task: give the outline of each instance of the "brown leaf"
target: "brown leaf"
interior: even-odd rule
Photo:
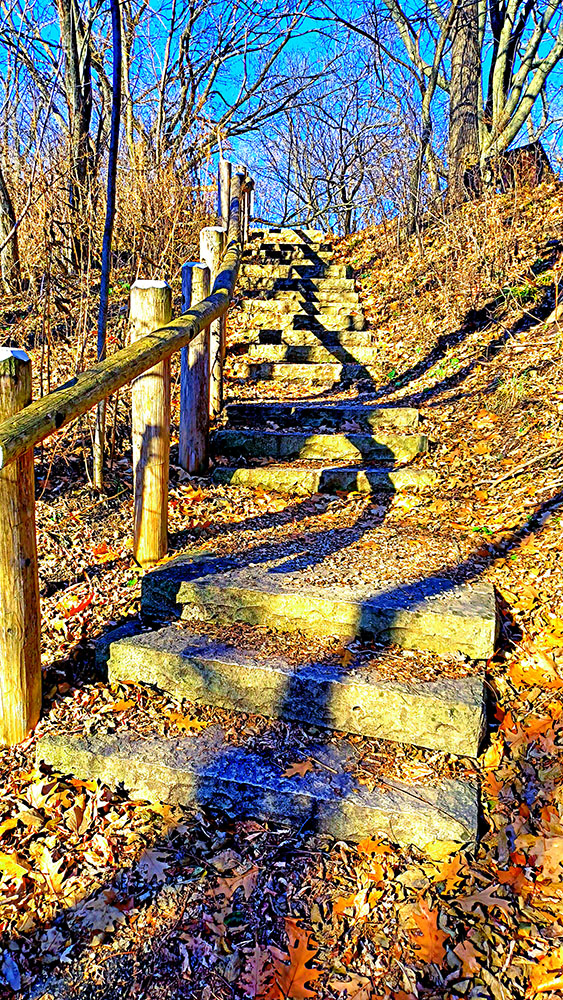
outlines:
[[[480,971],[480,963],[476,951],[470,941],[466,941],[459,944],[453,949],[454,953],[462,963],[462,972],[464,976],[472,976]]]
[[[318,979],[322,975],[321,970],[307,968],[307,964],[318,955],[318,949],[309,932],[300,928],[294,919],[286,918],[285,924],[289,942],[289,963],[284,960],[288,957],[278,949],[270,949],[274,959],[275,979],[280,1000],[288,998],[292,1000],[305,1000],[316,995],[315,990],[310,989],[308,985]]]
[[[341,995],[345,995],[350,1000],[370,1000],[373,992],[372,982],[369,978],[349,972],[347,980],[335,978],[329,981],[328,987]]]
[[[245,971],[241,977],[240,986],[244,995],[255,1000],[260,1000],[278,996],[278,989],[274,979],[274,971],[270,954],[256,945],[249,957]]]
[[[286,768],[283,772],[283,776],[288,777],[299,776],[303,777],[310,771],[314,770],[314,766],[310,759],[307,760],[293,763]]]
[[[213,891],[214,896],[224,895],[226,900],[229,901],[239,887],[243,888],[245,899],[249,899],[253,891],[259,872],[259,868],[255,866],[243,873],[229,878],[219,878],[217,887]]]
[[[143,852],[138,861],[138,867],[141,874],[146,880],[150,882],[154,879],[158,882],[163,882],[166,878],[166,872],[171,863],[171,858],[164,853],[162,849],[148,849]]]
[[[438,927],[438,910],[431,911],[423,899],[419,901],[419,912],[413,911],[412,917],[421,933],[413,936],[413,945],[417,953],[417,958],[428,964],[433,963],[439,966],[443,964],[446,954],[444,944],[449,935]]]

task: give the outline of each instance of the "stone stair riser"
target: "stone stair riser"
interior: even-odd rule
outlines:
[[[295,330],[288,327],[282,330],[269,330],[256,327],[251,332],[247,328],[241,335],[241,340],[233,343],[246,345],[246,352],[250,349],[251,345],[296,347],[322,347],[341,346],[351,350],[355,347],[371,348],[375,350],[372,334],[370,330],[322,330],[322,341],[317,330]]]
[[[302,363],[310,362],[319,363],[334,361],[372,365],[376,362],[378,353],[375,347],[371,345],[359,345],[346,347],[341,345],[322,346],[318,342],[316,346],[298,346],[249,344],[248,356],[252,361]]]
[[[255,433],[229,429],[215,431],[212,437],[212,449],[214,454],[260,458],[330,460],[363,461],[408,461],[428,450],[428,438],[421,434],[411,434],[407,435],[382,433],[377,436],[357,434],[319,434],[261,431]]]
[[[365,318],[360,314],[344,314],[336,317],[328,316],[309,315],[305,313],[283,313],[281,314],[255,315],[249,317],[245,325],[246,331],[267,330],[265,331],[305,330],[318,331],[320,339],[325,331],[331,333],[352,330],[363,333],[366,329]]]
[[[435,485],[437,477],[433,470],[404,468],[390,470],[374,467],[345,467],[303,468],[287,466],[279,467],[271,465],[239,468],[219,466],[213,471],[212,478],[215,482],[232,485],[276,491],[289,495],[305,496],[317,493],[331,494],[356,492],[365,494],[424,490]]]
[[[338,840],[358,841],[368,836],[381,836],[402,844],[415,844],[421,848],[437,839],[475,843],[478,819],[478,792],[476,783],[444,780],[433,787],[418,785],[403,786],[397,782],[384,783],[382,788],[369,792],[345,773],[347,757],[331,755],[330,771],[319,768],[299,779],[284,777],[280,768],[256,754],[221,743],[221,732],[212,728],[196,738],[182,737],[169,744],[156,737],[139,739],[133,736],[93,737],[46,735],[39,740],[36,759],[65,774],[71,773],[88,780],[97,779],[111,787],[124,787],[132,798],[192,806],[240,819],[249,818],[286,823],[300,830],[307,826],[311,832],[324,834]]]
[[[269,659],[259,652],[246,652],[172,628],[142,635],[122,634],[131,631],[127,627],[105,637],[98,650],[100,661],[107,660],[109,682],[152,685],[170,694],[176,699],[276,718],[305,722],[322,727],[469,756],[477,756],[483,732],[484,716],[484,679],[482,674],[459,679],[415,684],[376,682],[367,668],[348,671],[320,663],[294,668],[279,658]]]
[[[243,426],[252,428],[265,427],[268,421],[273,421],[281,427],[291,427],[300,431],[320,425],[328,425],[336,430],[342,423],[353,421],[366,431],[388,426],[407,428],[417,428],[419,423],[419,414],[417,409],[410,407],[375,407],[351,405],[324,406],[320,404],[309,405],[293,404],[263,406],[251,403],[228,403],[224,412],[230,426]]]
[[[331,385],[339,383],[350,383],[365,379],[375,383],[380,376],[380,369],[351,364],[338,364],[308,363],[302,364],[267,362],[263,363],[249,363],[248,368],[250,377],[259,380],[286,381],[300,381],[305,380],[325,385]]]

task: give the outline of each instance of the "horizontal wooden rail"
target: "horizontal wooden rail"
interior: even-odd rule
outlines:
[[[171,290],[165,281],[137,281],[132,287],[130,316],[131,344],[44,397],[31,403],[31,361],[24,352],[11,348],[0,350],[0,521],[4,529],[0,546],[0,744],[14,745],[25,738],[38,719],[41,701],[40,610],[35,522],[34,446],[132,381],[132,429],[134,492],[134,556],[143,568],[160,560],[167,551],[170,430],[170,356],[198,339],[185,366],[180,424],[193,440],[183,441],[189,467],[204,465],[207,446],[210,388],[215,377],[222,384],[223,349],[220,336],[216,345],[217,374],[213,374],[208,346],[214,326],[224,331],[224,321],[233,295],[249,220],[251,180],[243,169],[233,173],[222,163],[221,228],[209,227],[203,233],[216,232],[218,249],[211,268],[214,278],[211,293],[200,301],[190,295],[189,306],[179,319],[171,320]],[[209,289],[209,282],[198,291],[203,296]]]
[[[238,236],[228,243],[221,261],[221,268],[209,297],[191,308],[186,313],[166,326],[140,339],[78,375],[68,383],[30,404],[12,417],[0,423],[0,469],[19,458],[30,448],[36,445],[150,368],[189,344],[212,321],[224,315],[228,308],[234,289],[240,263],[241,243]]]

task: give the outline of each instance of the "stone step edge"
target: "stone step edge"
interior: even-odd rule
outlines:
[[[301,777],[285,777],[281,768],[256,754],[226,744],[219,729],[211,726],[194,737],[171,739],[146,736],[142,740],[120,732],[115,737],[44,734],[38,741],[35,759],[61,773],[97,780],[114,788],[123,786],[133,798],[203,808],[234,818],[289,824],[296,834],[309,824],[309,831],[356,843],[367,836],[381,836],[403,845],[413,844],[421,848],[437,839],[456,841],[474,847],[477,838],[479,796],[477,782],[445,779],[435,786],[407,785],[389,781],[384,787],[370,792],[346,774],[343,750],[340,760],[321,749],[314,752],[331,758],[330,771],[320,767]]]
[[[149,618],[180,617],[188,620],[196,613],[203,620],[225,625],[234,624],[263,625],[283,633],[299,632],[319,636],[333,636],[347,640],[368,635],[385,644],[396,644],[405,649],[426,650],[448,656],[458,654],[477,660],[487,660],[493,655],[499,627],[495,590],[488,581],[455,586],[447,576],[437,574],[408,585],[397,584],[393,589],[382,588],[368,595],[348,587],[299,586],[299,570],[290,580],[283,572],[283,560],[291,562],[291,557],[242,566],[233,556],[225,558],[212,551],[195,550],[145,574],[141,589],[141,609]]]
[[[286,380],[291,381],[305,380],[325,382],[330,381],[353,380],[369,379],[371,381],[378,381],[381,377],[381,369],[368,366],[343,363],[315,362],[292,363],[288,362],[256,362],[247,364],[251,378],[280,381]]]
[[[430,488],[438,481],[437,473],[431,469],[404,468],[390,469],[374,466],[325,466],[318,468],[279,466],[273,464],[266,466],[217,466],[212,473],[211,480],[219,484],[255,488],[259,487],[290,494],[305,496],[316,493],[328,494],[354,492],[363,493],[416,491]]]
[[[213,454],[245,453],[253,457],[274,457],[285,458],[296,457],[324,459],[328,460],[348,457],[368,460],[380,457],[387,462],[394,459],[411,459],[418,455],[427,453],[429,449],[429,440],[427,436],[418,432],[408,433],[375,430],[371,433],[352,432],[346,433],[315,433],[285,430],[273,431],[260,429],[250,430],[220,428],[211,433],[210,444]]]
[[[443,679],[430,682],[406,683],[373,680],[369,668],[343,668],[310,663],[296,669],[281,657],[267,657],[259,650],[247,652],[186,630],[169,627],[153,632],[139,632],[139,625],[129,624],[107,635],[97,642],[96,656],[99,666],[107,663],[109,681],[153,685],[176,699],[279,719],[304,722],[324,728],[471,757],[477,756],[484,731],[484,672],[453,680]]]
[[[318,420],[333,419],[341,421],[380,418],[376,423],[382,426],[391,426],[403,428],[418,428],[420,416],[418,408],[407,406],[361,405],[338,403],[332,405],[317,401],[313,403],[304,401],[296,403],[230,402],[225,405],[224,412],[229,420],[247,415],[256,420],[256,414],[273,421],[289,417],[299,421],[300,430],[309,413],[313,413]]]

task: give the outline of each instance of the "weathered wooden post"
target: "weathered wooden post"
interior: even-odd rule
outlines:
[[[227,230],[229,221],[230,207],[231,176],[232,170],[232,166],[231,162],[221,158],[219,162],[218,181],[218,214],[224,229]]]
[[[210,335],[208,326],[181,352],[180,420],[179,435],[179,465],[188,472],[197,474],[206,470],[208,462],[210,352],[209,347]],[[190,306],[202,301],[209,295],[210,281],[210,269],[200,261],[183,264],[182,273],[182,312],[186,313]]]
[[[134,556],[142,567],[153,565],[165,556],[167,549],[169,458],[170,440],[170,360],[166,359],[136,378],[132,384],[132,426],[134,493]],[[170,323],[172,312],[171,289],[165,281],[137,280],[131,288],[130,317],[131,341],[136,340]]]
[[[245,197],[245,230],[243,236],[243,241],[245,244],[249,241],[250,225],[254,212],[254,196],[255,182],[250,178]]]
[[[34,464],[33,448],[0,470],[0,744],[14,745],[23,741],[38,721],[41,704],[40,612],[35,519]],[[0,422],[12,416],[31,402],[32,384],[30,359],[24,351],[10,348],[0,348]]]
[[[209,408],[210,418],[215,416],[221,411],[223,395],[223,343],[225,339],[226,317],[222,317],[211,324],[209,330],[210,372],[209,399]],[[225,230],[221,227],[206,227],[200,233],[200,258],[209,267],[211,289],[219,271],[220,262],[224,246]]]

